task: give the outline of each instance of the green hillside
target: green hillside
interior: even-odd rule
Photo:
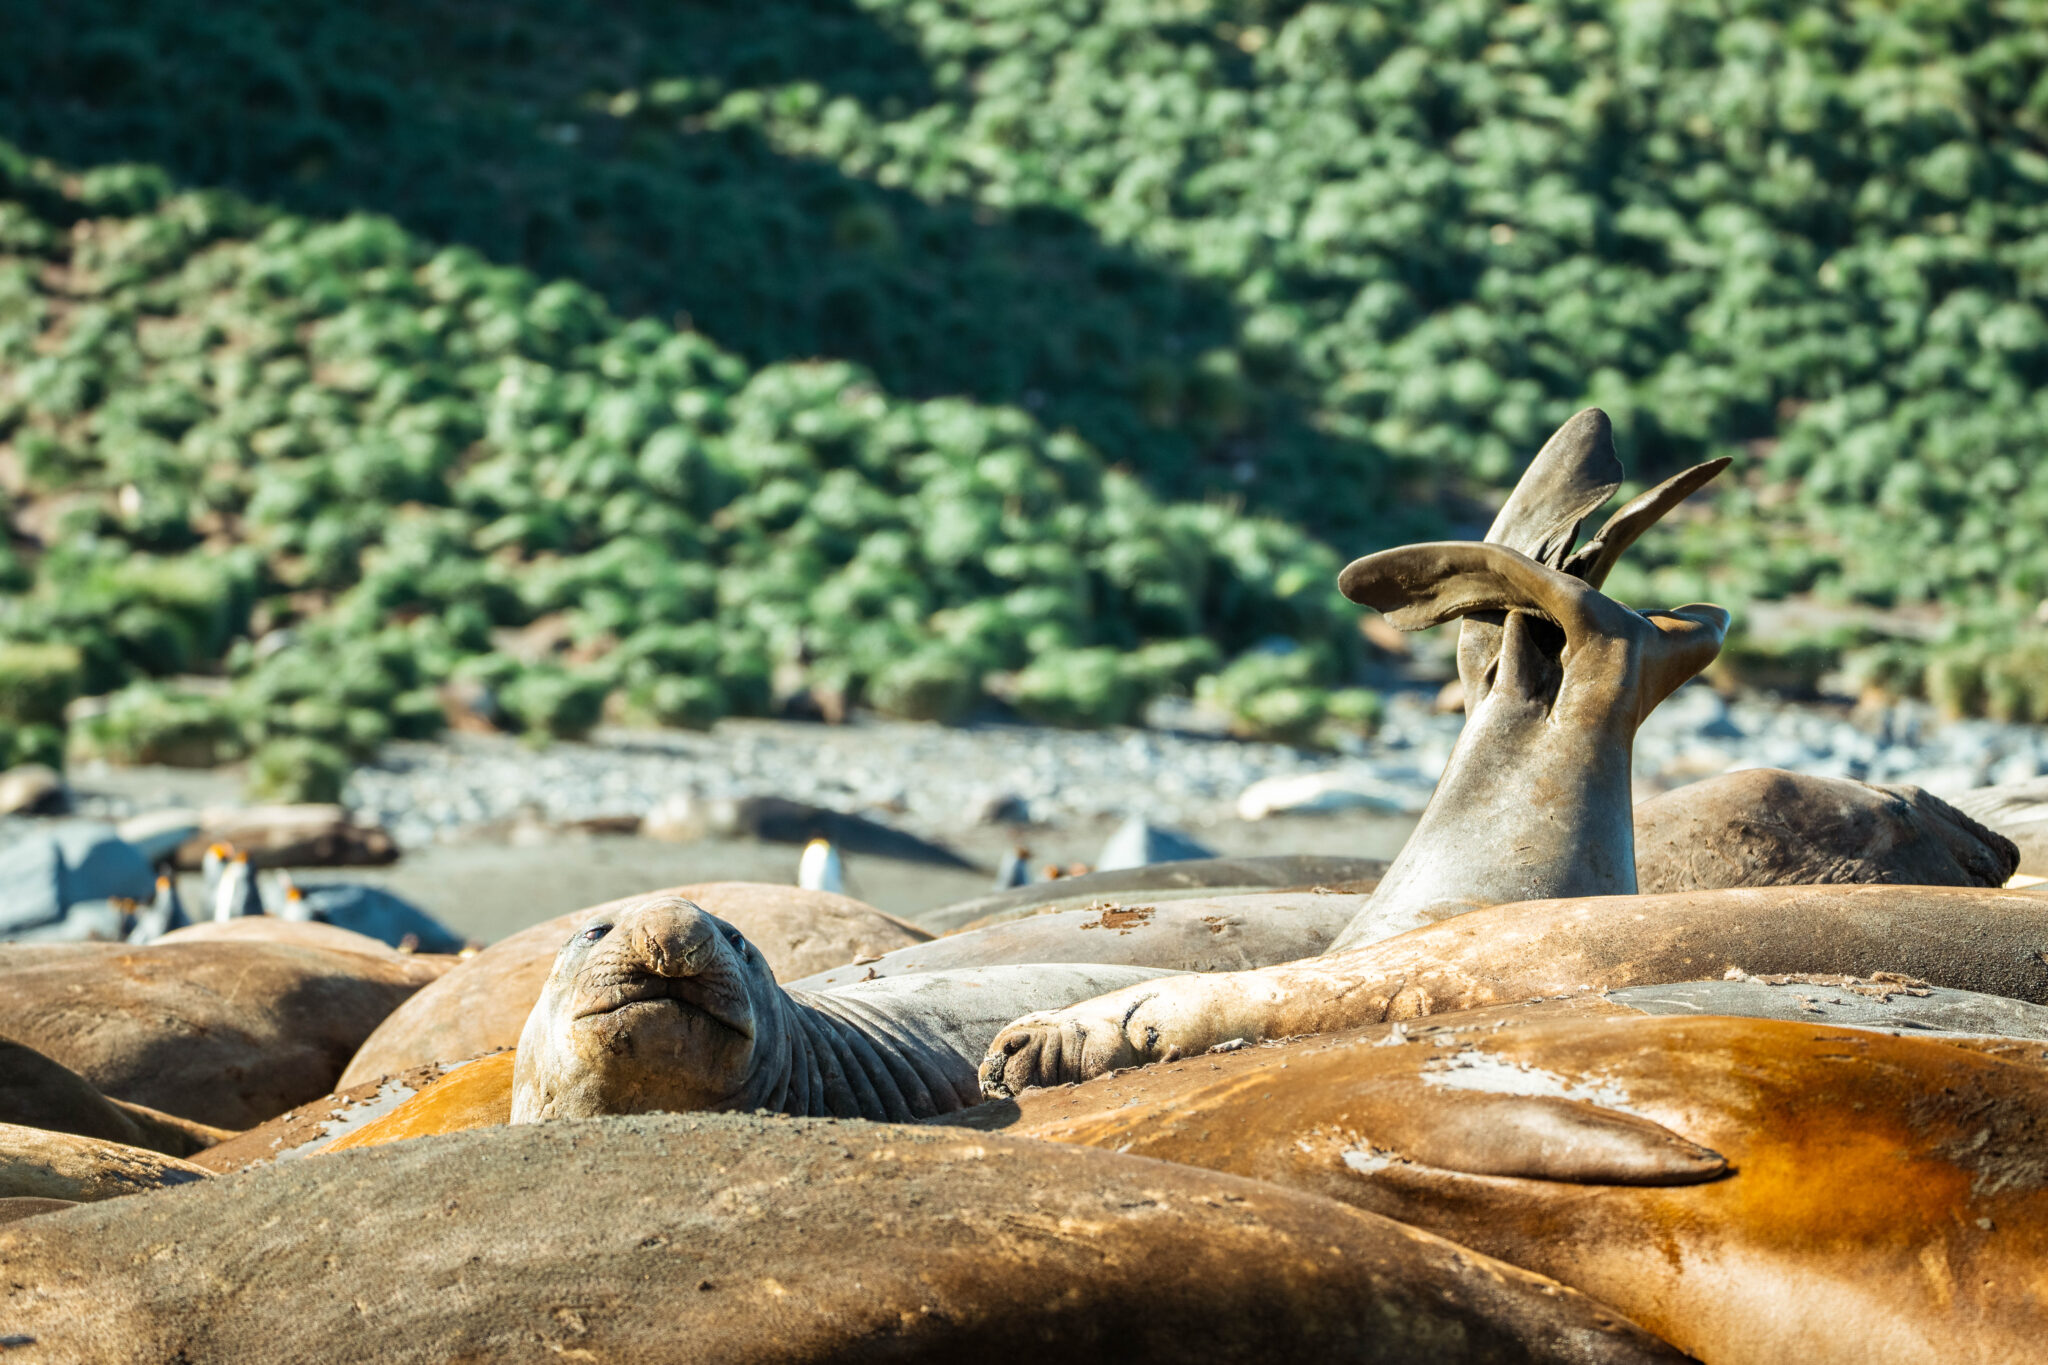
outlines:
[[[0,134],[19,149],[0,188],[0,419],[15,470],[14,641],[0,697],[27,724],[72,690],[128,689],[74,744],[125,753],[160,732],[225,751],[267,742],[364,750],[389,726],[433,725],[432,686],[474,673],[529,727],[573,732],[601,705],[685,724],[768,706],[796,685],[913,714],[960,715],[985,691],[1072,724],[1115,719],[1278,634],[1312,645],[1289,659],[1256,653],[1217,683],[1255,732],[1312,734],[1353,662],[1356,636],[1327,579],[1341,557],[1420,534],[1466,533],[1555,422],[1590,401],[1610,410],[1631,472],[1648,477],[1717,453],[1739,458],[1729,489],[1643,548],[1623,595],[1746,602],[1803,593],[1853,613],[1944,605],[1937,642],[1887,641],[1869,623],[1735,655],[1805,676],[1846,661],[1858,681],[1998,715],[2048,717],[2048,660],[2033,615],[2048,586],[2048,319],[2048,4],[1321,4],[1034,0],[766,0],[753,4],[0,4]],[[197,671],[234,677],[227,697],[160,696],[145,680]],[[518,628],[557,632],[540,664],[495,651]],[[300,643],[258,662],[249,629],[293,621]]]

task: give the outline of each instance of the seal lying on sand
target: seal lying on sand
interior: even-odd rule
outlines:
[[[106,1098],[79,1075],[25,1045],[0,1038],[0,1123],[64,1132],[145,1149],[175,1157],[188,1157],[233,1135],[230,1130],[214,1128],[140,1105]]]
[[[1134,967],[1052,964],[913,974],[822,992],[791,992],[777,985],[759,951],[737,929],[680,897],[650,897],[580,926],[563,947],[520,1037],[512,1109],[513,1122],[634,1112],[768,1109],[791,1114],[902,1120],[926,1117],[979,1102],[975,1066],[1001,1025],[1032,1005],[1085,999],[1165,973]]]
[[[948,1119],[1201,1166],[1322,1194],[1430,1229],[1604,1299],[1676,1345],[1716,1365],[1934,1360],[1989,1364],[2037,1358],[2048,1323],[2048,1174],[2038,1140],[2048,1125],[2048,1064],[2005,1060],[1968,1045],[1807,1023],[1727,1018],[1647,1018],[1603,1000],[1481,1010],[1398,1030],[1374,1029],[1147,1068]]]
[[[337,1088],[346,1089],[430,1063],[450,1063],[515,1045],[565,938],[592,917],[617,911],[641,898],[631,897],[559,916],[516,933],[474,955],[397,1010],[364,1043],[339,1080]],[[929,939],[928,933],[849,897],[783,885],[718,882],[684,886],[653,894],[682,896],[707,907],[746,933],[777,976],[791,979]]]
[[[1085,1080],[1110,1069],[1193,1055],[1227,1041],[1297,1036],[1545,996],[1701,979],[1728,972],[1903,973],[1948,987],[2048,1004],[2048,905],[2041,896],[2014,890],[1873,886],[1727,890],[1530,902],[1474,911],[1363,948],[1250,972],[1173,978],[1019,1021],[999,1035],[982,1067],[985,1094],[1012,1094],[1026,1087]]]
[[[1906,885],[2000,887],[2018,868],[2019,851],[2012,841],[1917,786],[1877,786],[1848,779],[1810,776],[1773,769],[1749,769],[1687,785],[1636,805],[1633,818],[1638,889],[1646,893],[1752,886],[1884,883]]]
[[[262,941],[198,941],[130,948],[116,945],[0,946],[0,1032],[75,1072],[103,1094],[217,1127],[243,1129],[333,1089],[342,1068],[384,1016],[446,969],[450,959],[346,952]]]
[[[1680,1360],[1679,1354],[1585,1296],[1433,1236],[1326,1199],[1205,1171],[1008,1137],[834,1121],[662,1115],[492,1129],[273,1166],[179,1191],[54,1212],[0,1227],[0,1319],[54,1360],[682,1360],[784,1365],[831,1360],[1042,1365],[1045,1360],[1169,1360],[1185,1365],[1287,1360],[1465,1365],[1514,1361],[1591,1365]]]

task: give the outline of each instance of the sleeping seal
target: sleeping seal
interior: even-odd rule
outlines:
[[[1884,786],[1758,767],[1686,785],[1637,805],[1634,811],[1638,890],[1646,893],[1758,886],[1886,883],[1905,885],[2003,887],[2020,864],[2015,843],[1917,785]]]
[[[1599,1297],[1681,1348],[1717,1365],[1935,1360],[1983,1365],[2038,1358],[2048,1327],[2048,1176],[2038,1138],[2048,1127],[2048,1072],[2041,1043],[2007,1045],[2030,1056],[2011,1060],[1970,1041],[1834,1027],[1823,1015],[1800,1019],[1646,1017],[1611,997],[1509,1006],[1182,1061],[1025,1096],[942,1120],[1186,1163],[1332,1197],[1436,1232]],[[1736,983],[1723,1006],[1791,1002],[1802,988]],[[1895,1022],[1911,1021],[1932,998],[1901,994]],[[1810,998],[1855,995],[1850,989],[1805,986]]]
[[[27,1359],[75,1361],[676,1361],[771,1365],[890,1361],[903,1365],[1041,1365],[1049,1359],[1218,1365],[1289,1360],[1368,1365],[1427,1360],[1442,1365],[1647,1365],[1683,1357],[1587,1296],[1437,1237],[1324,1198],[1183,1166],[1000,1136],[853,1122],[702,1114],[633,1116],[487,1129],[302,1161],[0,1226],[0,1324],[35,1341]]]
[[[2048,901],[2036,894],[1998,889],[1865,885],[1743,889],[1527,902],[1472,911],[1366,947],[1249,972],[1175,977],[1022,1020],[1000,1034],[983,1065],[983,1085],[989,1095],[1088,1079],[1111,1069],[1189,1056],[1230,1040],[1293,1037],[1547,996],[1697,980],[1729,973],[1903,973],[1941,986],[2048,1004]]]
[[[565,937],[595,916],[616,911],[641,898],[635,896],[564,914],[515,933],[467,959],[397,1009],[368,1037],[340,1078],[336,1089],[347,1089],[431,1063],[453,1063],[515,1044]],[[654,894],[679,895],[702,905],[743,930],[780,978],[797,977],[929,939],[928,933],[849,897],[790,886],[737,882],[712,882],[675,887]]]
[[[1366,905],[1310,969],[1320,989],[1344,990],[1344,953],[1483,906],[1556,898],[1631,894],[1637,890],[1630,777],[1633,737],[1656,706],[1718,656],[1729,620],[1726,610],[1706,604],[1639,613],[1598,591],[1623,551],[1654,523],[1727,466],[1722,459],[1682,472],[1626,503],[1582,548],[1574,549],[1584,521],[1618,490],[1622,475],[1605,413],[1589,408],[1566,422],[1541,449],[1482,542],[1443,542],[1399,547],[1354,560],[1339,574],[1339,590],[1406,632],[1461,621],[1458,661],[1469,713],[1431,802]],[[1255,1036],[1280,1036],[1261,1016],[1261,1002],[1280,1009],[1296,1003],[1272,995],[1295,984],[1283,967],[1220,977],[1187,976],[1143,991],[1159,1024],[1138,1036],[1154,1057],[1227,1040],[1174,1031],[1184,1019],[1207,1012],[1206,1002],[1233,996],[1233,1017],[1246,1019]],[[1017,1020],[990,1055],[993,1092],[1080,1078],[1060,1058],[1059,1032],[1083,1027],[1071,1012]],[[1089,1006],[1086,1026],[1100,1031],[1101,1011]]]
[[[1129,966],[1052,964],[910,974],[822,992],[787,991],[777,984],[761,954],[737,929],[684,898],[657,895],[591,920],[568,937],[520,1036],[511,1111],[513,1123],[634,1112],[768,1109],[788,1114],[897,1120],[929,1117],[979,1102],[975,1066],[1000,1027],[1022,1009],[1082,1000],[1167,973]]]

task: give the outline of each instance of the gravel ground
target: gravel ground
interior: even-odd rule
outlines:
[[[1187,728],[1076,732],[1019,726],[941,727],[862,718],[841,727],[770,721],[727,721],[709,733],[602,731],[590,741],[535,749],[510,738],[458,736],[433,744],[398,744],[352,777],[346,800],[363,815],[385,823],[407,854],[395,868],[337,873],[334,879],[385,882],[467,933],[489,940],[568,909],[666,884],[715,879],[793,880],[798,849],[746,840],[709,839],[679,845],[578,829],[579,822],[634,821],[668,797],[780,796],[868,816],[946,843],[987,868],[1020,841],[1038,862],[1090,862],[1119,820],[1132,813],[1185,831],[1222,853],[1318,852],[1390,857],[1412,828],[1455,742],[1462,718],[1435,714],[1422,694],[1395,696],[1379,734],[1339,754],[1241,742]],[[1768,766],[1882,782],[1913,781],[1942,793],[2048,773],[2048,728],[1976,722],[1937,723],[1923,706],[1851,715],[1846,709],[1726,700],[1693,684],[1658,709],[1639,737],[1636,755],[1638,797],[1739,767]],[[73,773],[82,812],[113,817],[170,804],[205,805],[238,800],[240,773],[83,769]],[[987,889],[988,874],[849,856],[850,891],[883,908],[909,917]],[[1254,781],[1328,773],[1372,800],[1369,809],[1248,821],[1238,818],[1237,799]],[[1013,797],[1024,819],[987,820],[990,806]]]

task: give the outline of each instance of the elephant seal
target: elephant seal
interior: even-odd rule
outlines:
[[[389,1111],[347,1131],[318,1149],[322,1152],[337,1152],[349,1149],[510,1123],[516,1053],[507,1050],[458,1065]]]
[[[2013,842],[2019,851],[2018,873],[2034,876],[2048,876],[2048,778],[2038,777],[1978,788],[1952,796],[1951,804]]]
[[[1018,1021],[999,1035],[981,1069],[985,1094],[1005,1096],[1027,1087],[1088,1079],[1110,1069],[1193,1055],[1221,1043],[1319,1033],[1536,997],[1694,980],[1726,973],[1904,973],[1938,985],[2048,1004],[2048,903],[2039,895],[2002,889],[1868,886],[1739,889],[1530,902],[1472,911],[1360,949],[1249,972],[1175,977]]]
[[[455,1062],[514,1045],[569,932],[591,918],[616,911],[642,898],[630,897],[549,919],[485,948],[397,1010],[366,1041],[340,1077],[338,1088],[352,1087],[433,1062]],[[692,884],[651,894],[690,898],[741,929],[779,977],[794,978],[926,940],[930,934],[851,898],[787,886],[737,882]]]
[[[374,956],[426,958],[452,967],[457,959],[454,954],[404,953],[379,939],[320,921],[289,919],[269,914],[240,916],[225,920],[207,920],[162,934],[151,942],[170,943],[221,941],[257,941],[294,944],[329,950],[360,953]]]
[[[68,1068],[107,1096],[215,1127],[241,1130],[332,1089],[344,1065],[387,1014],[446,969],[447,959],[338,952],[292,944],[243,941],[200,941],[142,946],[78,945],[65,952],[0,946],[0,1033]]]
[[[483,1130],[266,1167],[181,1190],[45,1215],[0,1228],[0,1320],[52,1360],[428,1360],[655,1359],[787,1365],[828,1360],[1039,1365],[1049,1358],[1246,1362],[1644,1362],[1683,1357],[1585,1295],[1431,1235],[1320,1197],[1183,1166],[992,1135],[852,1122],[729,1115],[648,1115]]]
[[[1146,968],[1057,963],[913,974],[811,993],[779,987],[759,951],[733,926],[680,897],[658,895],[586,921],[568,936],[519,1038],[511,1114],[513,1123],[636,1112],[766,1109],[796,1115],[908,1121],[978,1103],[977,1063],[1002,1025],[1033,1002],[1071,1002],[1165,975]]]
[[[1717,1364],[1918,1360],[1999,1363],[2033,1358],[2048,1324],[2048,1163],[2040,1158],[2040,1134],[2048,1129],[2048,1065],[2014,1062],[1941,1039],[1766,1019],[1646,1017],[1604,1000],[1493,1009],[1148,1068],[951,1117],[1006,1131],[1177,1161],[1325,1195],[1437,1232],[1601,1298],[1679,1347]]]
[[[1354,893],[1370,890],[1387,869],[1385,860],[1317,855],[1281,855],[1194,859],[1090,873],[1026,885],[977,897],[918,915],[919,924],[943,936],[1031,915],[1081,908],[1108,900],[1142,900],[1154,902],[1183,898],[1248,894],[1261,891],[1306,890],[1320,885]]]
[[[1137,898],[1099,901],[1091,906],[996,922],[890,952],[875,960],[850,963],[786,983],[791,989],[817,990],[917,972],[1052,962],[1119,964],[1198,972],[1237,971],[1318,955],[1357,916],[1365,896],[1309,891],[1151,901]]]
[[[138,1147],[175,1157],[188,1157],[233,1135],[231,1131],[194,1122],[139,1105],[107,1098],[76,1073],[27,1046],[0,1037],[0,1123],[44,1129]]]
[[[1633,818],[1638,889],[1645,893],[1762,886],[1881,883],[1938,886],[2002,887],[2018,868],[2019,850],[2011,841],[1917,786],[1877,786],[1848,779],[1802,775],[1775,769],[1747,769],[1684,786],[1636,805]]]
[[[1635,892],[1630,757],[1636,729],[1662,700],[1716,658],[1729,621],[1724,609],[1702,605],[1638,613],[1597,591],[1623,548],[1727,465],[1725,459],[1681,473],[1625,505],[1577,555],[1572,552],[1582,521],[1610,497],[1622,479],[1606,415],[1590,408],[1567,421],[1538,454],[1482,543],[1448,542],[1395,548],[1352,561],[1337,580],[1345,597],[1381,611],[1395,628],[1412,632],[1460,619],[1459,666],[1468,717],[1430,803],[1357,922],[1332,947],[1339,952],[1476,906],[1569,896]]]
[[[1940,987],[1888,973],[1883,979],[1805,974],[1722,979],[1633,988],[1509,1008],[1520,1015],[1531,1009],[1639,1015],[1729,1015],[1822,1023],[1965,1040],[2016,1059],[2048,1061],[2048,1047],[2026,1048],[2025,1041],[2048,1045],[2048,1006]],[[509,1122],[515,1055],[506,1051],[460,1065],[380,1116],[349,1126],[325,1146],[303,1150],[337,1151]],[[277,1120],[195,1158],[196,1163],[216,1171],[282,1121]]]
[[[192,1164],[158,1152],[94,1138],[0,1122],[0,1198],[40,1198],[92,1202],[208,1179],[210,1173]]]

